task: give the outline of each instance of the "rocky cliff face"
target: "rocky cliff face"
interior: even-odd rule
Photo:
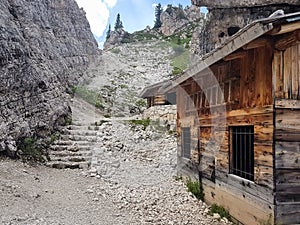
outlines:
[[[192,44],[192,52],[201,55],[205,54],[209,52],[225,41],[239,30],[248,24],[257,19],[265,18],[269,16],[277,10],[282,9],[286,14],[293,12],[300,11],[300,2],[295,0],[291,0],[283,2],[282,0],[277,0],[251,1],[245,0],[241,1],[233,0],[219,1],[197,0],[192,0],[192,3],[198,6],[206,6],[209,8],[208,21],[202,30],[198,30],[198,32],[194,33]]]
[[[22,145],[26,137],[37,138],[44,138],[50,135],[54,128],[64,122],[70,113],[65,93],[68,88],[81,80],[86,69],[94,56],[98,54],[97,44],[94,39],[84,12],[79,8],[74,0],[0,0],[0,105],[0,151],[12,155],[16,152],[18,145]]]
[[[123,29],[119,29],[116,31],[111,31],[109,38],[106,40],[103,47],[104,47],[104,50],[112,49],[113,47],[118,46],[121,44],[122,44],[123,40],[129,37],[129,33],[127,32]]]
[[[193,23],[203,21],[204,15],[205,14],[201,13],[199,8],[195,6],[186,7],[185,9],[178,7],[174,7],[170,5],[169,5],[165,11],[161,14],[161,17],[162,25],[160,29],[161,33],[167,36],[173,35],[175,33],[179,32],[189,26]]]

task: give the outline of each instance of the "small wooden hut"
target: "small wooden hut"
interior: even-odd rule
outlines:
[[[231,215],[243,224],[251,225],[270,224],[300,224],[300,12],[272,18],[261,19],[254,22],[242,29],[219,47],[203,57],[169,86],[164,86],[165,92],[177,86],[177,124],[179,136],[178,155],[178,173],[200,179],[204,187],[206,201],[219,204],[228,209]]]
[[[161,91],[161,88],[165,85],[169,84],[171,82],[168,80],[164,80],[166,81],[159,82],[144,88],[140,94],[141,98],[147,99],[147,106],[148,108],[152,106],[159,105],[176,105],[176,92],[173,90],[171,90],[167,92]]]

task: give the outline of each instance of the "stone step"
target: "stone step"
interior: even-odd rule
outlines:
[[[61,157],[61,158],[70,156],[71,157],[77,156],[90,157],[92,156],[92,152],[90,151],[78,151],[74,152],[70,151],[52,151],[49,155],[50,159],[53,159],[55,157]]]
[[[82,130],[91,131],[95,131],[99,130],[99,126],[91,125],[68,125],[66,128],[66,129],[71,130]]]
[[[97,131],[91,130],[83,130],[79,129],[75,130],[63,129],[62,134],[63,135],[80,135],[91,136],[95,136],[97,135]]]
[[[95,142],[97,141],[97,137],[96,136],[86,135],[88,136],[84,135],[62,135],[60,139],[60,140],[65,141],[82,141]]]
[[[64,151],[74,152],[83,151],[89,151],[91,150],[91,146],[89,145],[85,145],[87,146],[83,145],[78,146],[70,145],[53,145],[49,147],[51,148],[50,149],[51,153],[53,151],[57,152]]]
[[[67,156],[63,157],[53,156],[51,157],[50,155],[50,161],[64,162],[69,163],[86,162],[91,162],[92,156]]]
[[[90,167],[92,159],[92,149],[95,144],[97,140],[97,130],[100,128],[94,124],[89,124],[83,123],[79,121],[73,121],[72,124],[62,129],[62,134],[59,140],[55,141],[50,147],[49,155],[50,161],[46,164],[48,166],[61,169],[65,168],[69,168],[74,169],[79,168],[86,169]]]
[[[81,145],[87,146],[91,146],[95,144],[95,143],[90,141],[86,141],[82,140],[82,141],[77,140],[79,141],[65,140],[57,140],[59,141],[55,141],[54,144],[55,145],[71,146],[83,146]]]
[[[65,168],[74,169],[88,169],[90,166],[91,162],[86,162],[88,161],[82,162],[71,162],[55,161],[50,161],[46,163],[46,166],[59,169],[67,169]]]

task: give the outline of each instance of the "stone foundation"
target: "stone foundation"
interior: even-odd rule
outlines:
[[[161,125],[169,126],[170,130],[175,130],[176,128],[177,109],[176,105],[165,105],[161,106],[153,106],[147,109],[143,112],[143,117],[144,119],[149,118],[152,120],[159,120]]]

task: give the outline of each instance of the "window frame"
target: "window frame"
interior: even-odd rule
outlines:
[[[241,125],[237,126],[229,126],[230,132],[230,137],[229,152],[230,156],[229,169],[229,173],[239,177],[250,181],[254,181],[254,167],[255,163],[254,152],[254,125]]]
[[[181,154],[183,158],[190,159],[191,157],[191,131],[190,127],[182,127],[181,144]]]

